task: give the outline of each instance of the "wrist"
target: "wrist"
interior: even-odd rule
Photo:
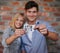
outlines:
[[[48,29],[46,34],[44,34],[47,38],[49,33],[49,32]]]
[[[14,38],[18,38],[18,37],[15,33],[13,36]]]

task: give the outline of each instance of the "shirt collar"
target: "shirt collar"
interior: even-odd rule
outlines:
[[[40,20],[36,20],[35,24],[37,24],[35,25],[39,24]],[[29,25],[26,21],[25,25]]]

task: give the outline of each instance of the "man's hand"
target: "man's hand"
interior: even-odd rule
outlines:
[[[42,24],[35,26],[35,29],[38,29],[40,33],[42,33],[44,35],[48,34],[48,29],[47,31],[46,25]]]
[[[42,24],[35,26],[35,30],[36,29],[45,36],[48,36],[46,37],[52,40],[56,40],[54,41],[58,40],[58,34],[54,32],[48,31],[48,28],[47,30],[46,25]]]

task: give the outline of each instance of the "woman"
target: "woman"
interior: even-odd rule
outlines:
[[[3,35],[2,38],[2,44],[4,48],[3,53],[21,53],[21,36],[26,32],[22,29],[24,22],[24,18],[23,14],[16,14],[10,23],[10,26],[5,30]]]

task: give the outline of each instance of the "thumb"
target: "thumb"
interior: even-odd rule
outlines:
[[[39,25],[38,25],[34,27],[34,29],[38,29],[39,27]]]

